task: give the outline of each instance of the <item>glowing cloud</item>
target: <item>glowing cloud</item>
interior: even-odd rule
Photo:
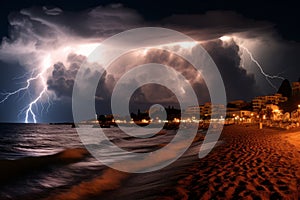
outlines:
[[[226,63],[225,73],[239,70],[239,66],[244,69],[243,73],[235,73],[236,76],[250,76],[245,79],[239,79],[247,84],[253,86],[257,80],[253,80],[254,84],[244,81],[256,72],[242,67],[249,58],[259,69],[258,73],[264,76],[265,80],[273,87],[276,80],[280,80],[284,78],[267,73],[265,66],[261,65],[260,54],[269,52],[252,52],[260,43],[256,43],[252,46],[245,42],[243,38],[250,42],[263,35],[264,39],[270,36],[261,34],[266,32],[273,33],[268,23],[253,21],[233,12],[226,12],[210,11],[202,15],[174,15],[156,22],[147,23],[135,10],[125,8],[119,4],[98,7],[76,13],[66,12],[59,8],[38,7],[23,9],[19,12],[11,13],[9,17],[10,35],[3,38],[0,47],[0,60],[4,62],[17,62],[28,71],[23,77],[24,83],[20,87],[8,92],[1,93],[0,101],[2,105],[13,96],[20,94],[24,96],[23,107],[18,115],[25,122],[36,122],[40,121],[39,111],[44,109],[44,102],[48,109],[52,100],[60,100],[64,95],[68,98],[69,90],[72,85],[72,79],[80,62],[86,58],[105,38],[129,29],[145,26],[162,26],[183,32],[199,42],[205,49],[205,43],[217,43],[212,48],[219,48],[220,52],[214,49],[208,53],[215,54],[221,68],[228,49],[221,49],[223,43],[230,47],[232,43],[238,44],[239,48],[233,49],[235,61]],[[107,84],[105,89],[110,90],[117,79],[127,70],[136,64],[141,64],[138,60],[161,63],[172,66],[187,76],[189,81],[193,83],[201,93],[205,85],[200,74],[193,73],[182,60],[164,52],[154,51],[150,44],[149,47],[139,51],[117,63],[120,68],[110,73],[108,69],[107,78],[102,84]],[[169,41],[166,45],[175,48],[180,46],[190,50],[194,48],[193,44],[186,42],[172,43],[172,39],[166,37],[162,40]],[[58,82],[57,77],[52,77],[58,73],[67,73],[58,80],[69,86],[67,91],[55,91],[60,85],[50,85],[49,82]],[[76,68],[70,61],[71,54],[82,58],[76,61]],[[281,67],[276,63],[271,66],[277,70]],[[144,87],[145,93],[151,90]],[[55,69],[55,66],[62,67],[62,69]],[[270,38],[272,43],[274,45],[274,38]],[[261,83],[258,87],[265,87]],[[243,93],[238,90],[242,97]],[[98,98],[103,97],[102,93]],[[211,20],[217,18],[221,20]]]
[[[231,40],[233,38],[230,36],[223,36],[218,39],[222,40],[223,42],[227,42]]]
[[[20,13],[15,13],[9,18],[9,22],[12,26],[10,38],[3,38],[0,48],[0,59],[6,62],[17,61],[28,70],[30,75],[25,82],[25,86],[18,88],[14,91],[2,93],[2,97],[0,103],[3,103],[12,96],[20,93],[29,94],[30,101],[20,112],[18,116],[24,116],[24,123],[32,122],[37,123],[37,114],[39,105],[44,109],[43,102],[50,103],[51,98],[56,98],[54,93],[48,90],[47,80],[51,73],[52,66],[59,62],[66,63],[69,55],[72,54],[87,56],[98,46],[100,42],[106,35],[113,34],[132,27],[131,23],[139,21],[139,16],[129,9],[120,9],[120,5],[117,7],[112,5],[105,7],[98,7],[94,9],[83,12],[86,17],[80,17],[80,22],[87,20],[83,24],[84,28],[80,23],[75,26],[73,17],[58,8],[49,9],[45,7],[41,8],[34,8],[21,10]],[[82,30],[84,30],[85,34],[89,34],[89,37],[82,37]],[[59,23],[67,21],[71,22],[67,25]],[[123,21],[122,26],[116,25]],[[110,23],[105,24],[101,23],[106,21]],[[111,15],[105,15],[108,11]]]

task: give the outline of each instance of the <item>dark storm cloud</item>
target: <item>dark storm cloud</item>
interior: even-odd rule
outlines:
[[[45,6],[42,8],[45,13],[45,14],[50,15],[58,15],[62,13],[63,11],[59,8],[48,8]]]
[[[79,68],[79,66],[75,64],[71,64],[70,69],[66,68],[63,63],[56,63],[53,67],[52,76],[48,79],[47,83],[48,87],[48,90],[54,91],[57,97],[70,96],[71,96],[74,84],[74,80],[76,76],[76,74]]]
[[[273,23],[251,19],[232,11],[209,11],[202,14],[188,15],[175,14],[157,21],[146,21],[134,10],[118,4],[104,6],[100,6],[76,12],[69,11],[55,7],[34,7],[23,9],[19,12],[12,12],[9,17],[10,30],[9,37],[3,38],[0,48],[0,59],[4,61],[16,61],[28,70],[38,69],[43,70],[42,64],[49,53],[51,60],[51,68],[50,73],[46,74],[48,90],[53,92],[59,100],[71,96],[75,77],[81,62],[86,58],[75,54],[67,54],[62,51],[66,47],[78,48],[79,45],[99,42],[110,36],[132,28],[147,26],[153,26],[169,28],[182,32],[201,42],[216,63],[222,75],[229,100],[238,99],[247,99],[260,94],[261,90],[264,94],[274,92],[254,66],[245,69],[240,67],[241,57],[238,46],[235,42],[224,46],[218,38],[224,35],[232,35],[240,38],[244,45],[249,45],[251,50],[255,52],[255,56],[263,65],[267,72],[276,74],[285,71],[284,77],[293,77],[293,81],[300,76],[297,73],[299,49],[299,44],[285,41],[277,34]],[[183,74],[190,82],[196,92],[201,103],[209,100],[209,96],[204,80],[182,59],[163,51],[149,51],[147,57],[140,57],[130,56],[116,64],[116,68],[109,72],[104,72],[102,78],[100,79],[96,95],[96,101],[103,104],[99,108],[109,107],[110,96],[116,82],[125,71],[139,64],[151,62],[155,62],[171,66]],[[161,101],[169,102],[174,100],[164,88],[157,89],[147,86],[139,89],[136,95],[143,101],[150,101],[154,96]],[[87,70],[87,74],[92,78],[98,78],[100,71]],[[176,86],[176,77],[171,77],[168,83]],[[156,95],[161,92],[167,95]]]
[[[42,10],[40,7],[35,7],[27,9],[23,9],[20,13],[25,16],[28,16],[29,18],[42,24],[45,24],[52,28],[57,29],[65,29],[64,31],[68,32],[69,35],[73,35],[83,37],[107,37],[116,33],[123,31],[127,29],[136,27],[140,24],[141,20],[140,16],[132,9],[125,8],[120,4],[114,4],[106,6],[101,6],[83,11],[75,13],[71,12],[64,12],[59,8],[46,9],[44,6]]]
[[[218,40],[219,41],[209,42],[204,45],[204,46],[218,67],[224,82],[225,87],[227,96],[229,100],[237,99],[241,99],[250,100],[257,94],[258,90],[255,79],[253,74],[247,74],[247,71],[240,66],[241,59],[239,53],[239,46],[233,41],[224,45],[222,41]]]
[[[214,42],[218,40],[218,38],[225,35],[234,37],[238,39],[236,44],[248,47],[256,59],[261,65],[264,71],[271,75],[275,75],[279,74],[285,78],[289,78],[294,81],[300,75],[290,72],[295,70],[295,63],[296,65],[300,47],[299,43],[284,40],[276,30],[276,25],[266,21],[260,21],[244,17],[244,16],[232,11],[219,11],[209,11],[200,15],[174,15],[164,19],[164,25],[184,33],[199,41],[205,46],[207,42]],[[266,80],[259,70],[255,63],[251,62],[247,54],[239,52],[239,56],[247,59],[245,63],[245,70],[249,76],[253,75],[257,87],[254,88],[254,96],[265,94],[271,94],[277,91],[266,81]],[[272,80],[273,85],[279,87],[281,83],[282,79]],[[247,86],[248,84],[246,79],[244,84],[243,79],[240,79],[240,84]],[[218,52],[219,46],[214,46]],[[218,67],[223,63],[218,62]],[[218,57],[214,55],[214,59],[218,59]],[[229,66],[226,70],[230,71]],[[238,89],[236,93],[241,92]]]
[[[74,81],[81,64],[86,60],[86,57],[80,55],[70,54],[67,59],[67,64],[69,65],[65,66],[62,62],[59,62],[53,65],[53,70],[52,68],[51,76],[49,76],[47,81],[48,89],[54,92],[58,98],[65,97],[71,97],[74,84]]]
[[[240,48],[233,40],[230,42],[225,44],[220,40],[214,40],[203,44],[203,45],[216,64],[223,79],[228,98],[229,100],[240,99],[244,99],[249,100],[260,93],[253,74],[248,74],[246,70],[241,67]],[[127,70],[137,65],[140,65],[146,63],[159,63],[173,68],[180,73],[189,81],[197,95],[200,103],[210,101],[208,90],[205,82],[201,74],[189,63],[182,58],[166,51],[152,49],[147,51],[147,56],[143,57],[133,57],[133,55],[128,55],[127,59],[130,60],[132,65],[125,67]],[[139,90],[142,94],[137,95],[141,101],[146,101],[150,102],[157,95],[158,91],[154,87],[146,86]],[[159,100],[167,102],[176,101],[172,95],[168,99],[168,96],[161,95]],[[115,68],[123,63],[127,63],[126,59],[122,58],[112,67]],[[165,81],[167,86],[171,84],[171,79],[177,79],[177,77],[170,77]],[[160,88],[159,92],[169,94],[165,88]],[[110,70],[115,72],[114,68]],[[158,75],[163,77],[163,74]]]
[[[54,65],[54,68],[52,73],[52,77],[48,79],[47,83],[48,85],[48,90],[50,90],[54,91],[57,96],[58,97],[71,95],[71,93],[74,83],[74,78],[72,74],[73,73],[68,70],[67,70],[63,64],[64,63],[58,63]]]
[[[0,59],[6,61],[17,61],[21,64],[29,68],[35,68],[41,56],[49,51],[55,51],[65,46],[93,42],[98,42],[110,36],[125,30],[141,26],[142,20],[141,18],[134,10],[122,7],[120,4],[112,4],[114,5],[100,6],[78,12],[72,12],[64,11],[59,8],[35,7],[27,8],[17,12],[13,12],[8,16],[9,26],[9,37],[3,37],[0,47]],[[55,60],[55,62],[61,62],[61,60]]]
[[[62,98],[66,97],[71,98],[75,79],[78,71],[81,65],[86,62],[86,57],[84,56],[73,54],[69,54],[66,65],[60,62],[53,65],[52,71],[50,76],[49,76],[47,81],[48,89],[49,90],[54,92],[57,98]],[[96,93],[95,99],[98,101],[109,101],[113,87],[115,83],[115,80],[113,76],[105,71],[101,71],[104,69],[99,65],[95,66],[94,62],[93,64],[86,64],[92,66],[86,69],[84,75],[88,80],[99,79],[98,86]],[[99,70],[91,70],[95,68]],[[99,73],[102,72],[102,74]]]
[[[202,103],[203,103],[210,100],[209,94],[205,83],[202,76],[201,75],[191,64],[182,58],[176,55],[170,53],[166,51],[157,50],[153,50],[148,53],[145,63],[159,63],[173,68],[177,71],[181,73],[189,82],[193,88],[201,104]],[[148,92],[145,87],[145,93],[150,93],[146,96],[153,97],[152,93],[155,93],[155,90]],[[175,78],[176,80],[176,77],[172,77]],[[160,89],[163,90],[163,88]]]
[[[132,52],[122,56],[118,59],[108,68],[108,72],[114,75],[115,82],[125,73],[129,70],[133,68],[144,64],[151,63],[158,63],[167,66],[171,67],[181,74],[188,80],[198,96],[201,101],[209,100],[208,95],[203,79],[201,78],[201,74],[186,61],[182,58],[178,56],[167,51],[156,49],[155,48],[147,50],[147,53],[139,52]],[[170,93],[168,89],[179,94],[183,91],[187,91],[186,86],[178,81],[180,79],[179,75],[175,74],[172,76],[166,76],[166,74],[161,71],[151,71],[151,77],[160,77],[161,81],[167,89],[163,87],[154,87],[150,84],[151,85],[146,85],[137,91],[136,92],[136,96],[134,100],[139,103],[148,102],[157,102],[155,103],[169,102],[167,103],[177,102],[175,96]],[[135,77],[135,81],[140,83],[144,83],[145,79],[150,76],[146,71],[144,75],[143,73],[140,77]],[[132,84],[128,83],[128,88],[130,88]],[[189,93],[184,95],[189,96]],[[146,78],[141,77],[142,76]]]
[[[209,11],[201,15],[173,15],[169,17],[164,19],[162,22],[165,26],[174,28],[176,30],[183,31],[195,39],[202,40],[206,40],[215,39],[225,35],[235,34],[238,33],[248,38],[256,37],[263,33],[270,32],[274,32],[273,28],[273,24],[265,21],[258,21],[247,18],[233,11]]]

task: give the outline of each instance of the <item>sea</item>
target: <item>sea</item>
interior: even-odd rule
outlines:
[[[76,130],[69,125],[53,124],[18,124],[4,123],[0,125],[0,199],[73,199],[158,199],[165,195],[171,197],[173,193],[165,194],[161,192],[166,191],[171,191],[174,186],[179,179],[186,174],[186,170],[196,161],[201,142],[205,135],[205,131],[199,129],[195,140],[184,154],[174,162],[163,168],[151,172],[139,173],[127,173],[121,172],[103,164],[100,160],[94,157],[85,147],[90,144],[83,143]],[[125,134],[117,127],[105,128],[105,134],[107,138],[90,139],[91,145],[98,142],[98,148],[108,138],[117,145],[129,152],[150,152],[162,148],[174,138],[177,130],[162,130],[158,133],[150,137],[138,138]],[[104,163],[110,163],[127,162],[121,160],[114,150],[105,149]],[[142,167],[153,164],[157,159],[153,161],[142,161]],[[164,156],[156,162],[167,161],[170,157]],[[126,158],[126,155],[121,157]]]

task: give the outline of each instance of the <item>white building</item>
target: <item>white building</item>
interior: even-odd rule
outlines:
[[[217,104],[213,104],[209,102],[203,105],[197,106],[189,106],[185,111],[184,116],[187,117],[196,117],[200,115],[200,118],[209,117],[213,116],[212,115],[216,116],[220,115],[224,113],[225,114],[226,109],[225,105]],[[225,119],[225,116],[221,116],[224,117]],[[211,112],[214,111],[214,113]]]
[[[257,112],[261,110],[261,109],[266,107],[267,104],[271,104],[278,105],[279,103],[287,101],[288,99],[287,97],[283,97],[282,94],[274,94],[276,95],[261,96],[254,98],[252,101],[253,110]]]

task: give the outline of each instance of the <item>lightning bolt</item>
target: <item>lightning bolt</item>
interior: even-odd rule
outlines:
[[[278,79],[283,80],[286,78],[276,75],[272,75],[268,74],[264,71],[262,66],[260,64],[254,57],[252,53],[249,49],[242,45],[238,45],[243,49],[243,52],[246,52],[249,56],[252,62],[254,62],[259,69],[261,74],[265,77],[266,81],[276,90],[277,90],[276,86],[272,83],[270,79]]]
[[[245,51],[246,52],[250,58],[252,62],[256,64],[256,65],[259,69],[260,73],[264,76],[266,80],[270,85],[272,87],[276,90],[277,90],[276,86],[272,83],[270,79],[277,79],[284,80],[285,78],[278,75],[271,75],[265,72],[263,68],[260,64],[254,57],[251,51],[247,48],[241,44],[240,39],[234,36],[223,36],[219,38],[221,41],[226,42],[233,40],[234,40],[239,47],[243,50],[243,54],[242,52],[243,55]],[[242,59],[241,67],[244,67],[244,60]]]
[[[40,72],[34,76],[34,69],[31,73],[31,77],[26,80],[26,85],[14,91],[10,92],[3,93],[1,94],[5,97],[0,101],[0,103],[3,103],[12,96],[13,96],[25,91],[28,91],[32,85],[32,81],[40,80],[43,89],[42,90],[29,104],[22,109],[21,110],[18,116],[25,112],[25,117],[24,122],[27,123],[29,122],[29,117],[31,116],[33,120],[34,123],[37,123],[36,115],[33,109],[33,106],[37,106],[37,103],[44,97],[42,96],[47,96],[48,101],[48,105],[47,110],[47,112],[51,104],[51,102],[49,96],[47,92],[47,85],[44,77],[46,72],[51,65],[50,59],[50,55],[47,55],[42,64],[42,68],[41,72]],[[44,107],[41,103],[42,107],[42,110],[44,110]],[[26,75],[24,75],[20,77],[24,77]]]

